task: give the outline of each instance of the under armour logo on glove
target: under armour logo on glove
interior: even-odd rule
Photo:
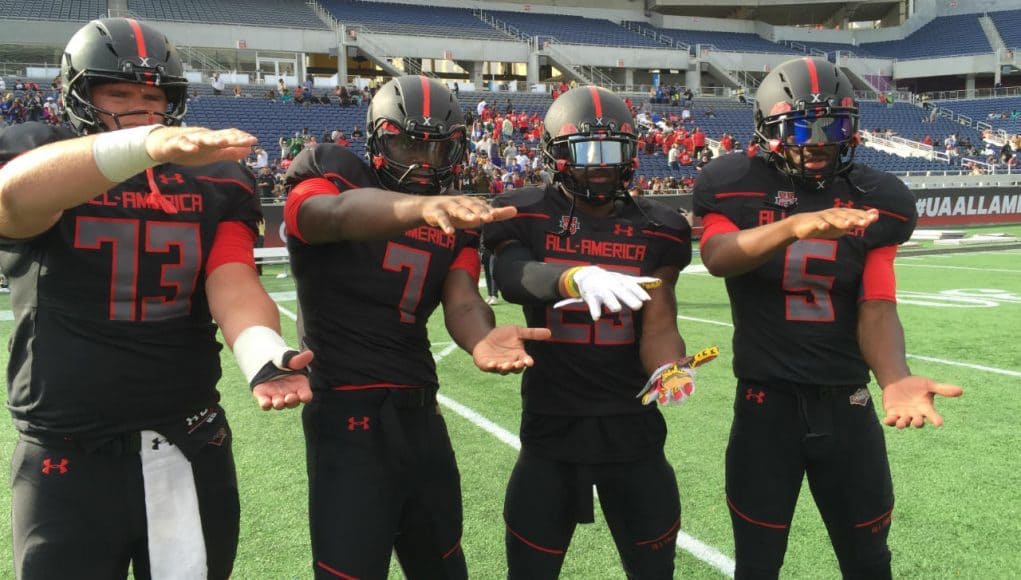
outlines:
[[[695,387],[694,378],[696,373],[695,368],[718,357],[720,351],[716,345],[702,350],[692,356],[676,361],[669,362],[657,368],[637,397],[641,398],[643,405],[648,405],[655,401],[660,405],[680,404],[693,394]]]

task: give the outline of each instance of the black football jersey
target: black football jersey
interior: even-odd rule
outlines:
[[[914,196],[897,177],[856,164],[847,175],[830,180],[823,188],[793,180],[768,164],[764,158],[733,154],[712,161],[697,178],[694,193],[695,214],[721,213],[741,229],[754,228],[793,214],[839,207],[879,210],[879,221],[836,240],[809,239],[797,241],[774,255],[770,261],[752,271],[726,279],[735,329],[733,343],[735,376],[744,380],[830,386],[866,384],[870,378],[857,339],[858,304],[862,295],[862,279],[866,255],[870,249],[900,244],[909,238],[917,222]]]
[[[240,221],[255,231],[261,213],[251,173],[236,163],[224,162],[198,168],[165,164],[152,169],[152,182],[161,194],[154,197],[147,171],[135,176],[75,208],[68,209],[51,229],[30,240],[0,240],[0,266],[10,281],[14,319],[8,371],[8,406],[19,430],[44,433],[106,435],[172,421],[215,403],[219,397],[215,385],[220,376],[219,350],[205,292],[205,266],[220,222]],[[0,135],[0,164],[37,146],[74,136],[66,131],[37,122],[6,128]]]
[[[554,415],[599,416],[637,413],[647,410],[635,396],[649,377],[638,356],[643,310],[633,311],[625,305],[618,314],[605,311],[599,321],[593,321],[586,304],[581,303],[557,309],[551,305],[524,305],[523,310],[529,326],[551,328],[552,340],[527,342],[527,351],[534,357],[535,365],[525,370],[521,384],[525,412]],[[529,249],[536,260],[565,265],[595,265],[628,275],[649,275],[662,266],[686,267],[691,261],[690,226],[680,215],[666,206],[644,198],[634,198],[645,214],[634,203],[625,202],[608,217],[598,218],[571,212],[571,202],[551,186],[543,188],[528,187],[495,197],[494,206],[516,206],[518,213],[513,219],[484,225],[485,242],[497,248],[505,240],[516,240]]]
[[[341,390],[379,387],[438,386],[427,328],[427,321],[442,299],[442,289],[448,273],[463,252],[472,253],[475,265],[471,275],[477,276],[479,232],[468,230],[449,235],[438,228],[424,226],[411,229],[396,239],[373,241],[350,241],[309,245],[289,231],[287,239],[304,325],[304,342],[316,354],[311,366],[313,387],[318,390]],[[381,187],[378,180],[366,164],[347,148],[331,144],[321,144],[298,155],[289,169],[287,179],[293,185],[312,178],[328,178],[341,192],[361,187]],[[288,204],[301,202],[291,197]]]

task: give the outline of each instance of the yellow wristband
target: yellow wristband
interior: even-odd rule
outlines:
[[[566,270],[561,279],[561,293],[568,298],[580,298],[580,291],[574,279],[574,275],[584,267],[580,266],[577,266]]]

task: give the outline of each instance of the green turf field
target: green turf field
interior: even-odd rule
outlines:
[[[962,399],[938,401],[946,422],[944,428],[886,432],[897,498],[890,538],[896,578],[1010,578],[1021,574],[1021,346],[1021,249],[904,257],[898,260],[900,307],[913,371],[966,387]],[[732,575],[733,542],[723,492],[723,460],[731,414],[733,380],[730,370],[730,312],[722,280],[703,274],[683,274],[678,285],[679,326],[691,350],[717,343],[723,352],[719,360],[700,370],[697,394],[684,406],[665,409],[671,431],[666,450],[676,470],[683,503],[683,533],[678,542],[677,577],[716,578]],[[228,353],[221,390],[233,426],[242,498],[242,538],[233,579],[311,578],[303,445],[298,411],[260,412]],[[473,578],[505,578],[502,513],[504,487],[514,461],[519,409],[518,378],[484,374],[475,369],[469,356],[451,345],[437,314],[430,327],[441,380],[444,411],[460,463],[465,507],[464,548]],[[792,530],[783,578],[838,579],[836,562],[806,484]],[[623,578],[608,530],[597,515],[597,524],[578,527],[561,577],[569,579]],[[263,281],[280,303],[286,336],[294,339],[292,278],[278,279],[269,267]],[[0,578],[12,577],[8,509],[0,508]],[[0,456],[6,469],[16,435],[6,420],[0,428]],[[494,307],[500,322],[520,322],[519,308],[502,303]],[[9,486],[0,486],[0,504],[9,504]],[[0,295],[0,311],[9,312],[9,298]],[[0,317],[0,330],[7,336],[11,323]],[[778,345],[777,356],[795,356]],[[395,565],[391,577],[401,577]]]

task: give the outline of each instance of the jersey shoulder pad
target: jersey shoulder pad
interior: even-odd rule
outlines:
[[[723,213],[736,222],[735,216],[730,215],[748,200],[760,201],[753,194],[762,190],[763,184],[771,180],[772,169],[761,156],[750,157],[742,152],[735,152],[714,159],[705,166],[696,179],[693,191],[693,207],[695,215],[700,216],[710,213]]]
[[[374,174],[363,160],[358,157],[351,149],[331,143],[324,143],[313,148],[304,150],[296,156],[286,174],[287,185],[291,187],[307,179],[314,178],[324,178],[333,182],[342,191],[362,187],[374,186],[378,184]]]
[[[71,131],[61,126],[53,126],[45,123],[35,122],[28,122],[10,126],[0,131],[0,165],[5,164],[18,155],[46,144],[76,137]]]
[[[644,197],[639,197],[634,200],[653,221],[660,224],[664,227],[679,233],[684,234],[684,241],[690,240],[690,224],[679,212],[662,202]]]
[[[546,192],[543,188],[533,187],[518,188],[499,195],[492,199],[492,206],[497,207],[514,206],[520,211],[529,208],[534,208],[542,205],[546,197]]]
[[[863,193],[861,204],[865,208],[873,208],[879,211],[879,220],[867,228],[866,237],[872,247],[876,247],[903,243],[909,239],[917,223],[917,209],[915,196],[900,179],[891,174],[856,164],[849,176],[851,183]]]

